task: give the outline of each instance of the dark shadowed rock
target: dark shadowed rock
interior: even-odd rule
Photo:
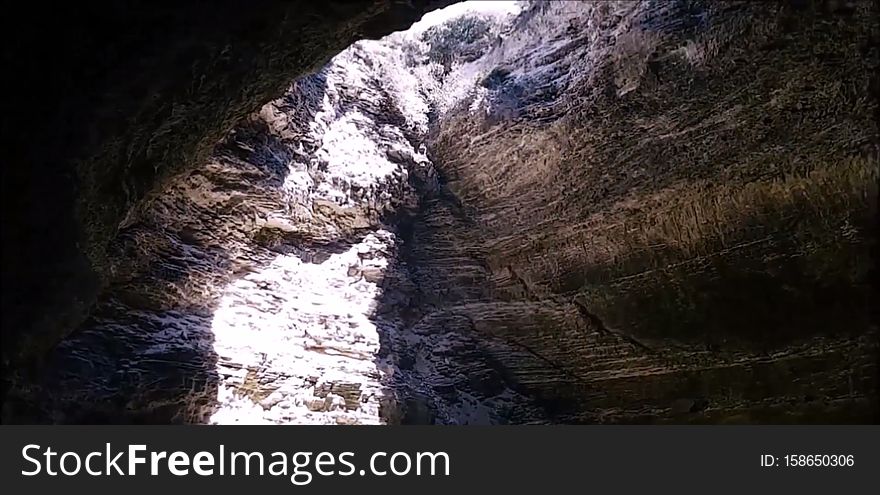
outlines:
[[[249,10],[227,1],[211,7],[136,8],[136,2],[90,4],[16,23],[21,35],[8,45],[18,101],[4,118],[3,133],[13,147],[4,167],[4,366],[38,355],[43,363],[32,377],[7,380],[15,392],[3,420],[48,422],[377,423],[460,424],[709,422],[850,422],[877,419],[877,326],[870,313],[876,297],[878,169],[876,4],[869,2],[529,2],[518,15],[466,15],[432,28],[354,44],[313,75],[302,76],[359,38],[408,26],[426,2],[272,3]]]
[[[40,2],[26,3],[3,15],[3,62],[8,86],[4,93],[2,132],[4,144],[3,182],[3,368],[40,356],[77,325],[113,274],[106,247],[120,229],[126,227],[160,184],[198,164],[233,125],[283,91],[293,78],[312,71],[357,39],[381,36],[410,25],[429,9],[449,2],[426,0],[411,1],[369,0],[351,2],[269,1],[244,4],[234,1],[161,3],[131,0],[47,5]]]
[[[425,236],[416,250],[436,268],[429,282],[433,287],[483,286],[478,301],[468,295],[456,311],[473,319],[479,332],[509,342],[494,355],[532,393],[564,406],[554,408],[555,421],[661,421],[684,412],[690,421],[865,421],[877,416],[877,328],[871,307],[876,304],[875,279],[878,164],[876,2],[852,2],[843,10],[820,1],[799,9],[785,2],[549,2],[534,6],[494,55],[487,55],[482,88],[441,117],[430,151],[462,214],[442,234],[450,250],[433,249]],[[807,389],[826,399],[824,408],[800,400]],[[471,258],[476,269],[462,273],[463,257]],[[435,221],[438,212],[426,212],[426,224]]]

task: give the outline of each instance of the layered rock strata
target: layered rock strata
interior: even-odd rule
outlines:
[[[737,2],[532,2],[517,15],[464,13],[439,24],[356,44],[241,123],[194,170],[170,182],[129,217],[108,254],[111,286],[82,328],[54,351],[38,380],[16,390],[18,412],[52,422],[373,423],[457,424],[691,422],[868,422],[877,418],[877,327],[871,316],[878,168],[876,103],[877,27],[870,2],[827,2],[814,5]]]

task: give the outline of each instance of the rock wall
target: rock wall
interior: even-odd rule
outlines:
[[[242,121],[209,152],[137,205],[109,244],[103,263],[110,284],[84,324],[50,354],[36,379],[15,382],[4,420],[49,422],[376,423],[458,424],[656,422],[851,422],[877,419],[877,327],[871,316],[878,168],[876,105],[877,27],[869,2],[787,3],[683,2],[531,2],[518,14],[470,14],[349,47],[316,74],[298,79],[279,97]]]
[[[381,36],[408,26],[426,11],[450,2],[373,0],[352,2],[268,1],[246,6],[233,1],[158,4],[139,0],[53,4],[25,2],[3,16],[3,62],[9,85],[3,96],[2,132],[5,148],[2,187],[3,205],[2,362],[7,378],[22,372],[25,364],[34,365],[57,342],[75,328],[113,277],[107,247],[121,229],[136,220],[138,206],[178,175],[205,161],[218,141],[240,120],[283,92],[293,78],[320,68],[328,59],[360,38]]]
[[[483,78],[476,90],[440,119],[430,150],[460,219],[444,232],[444,248],[425,246],[423,255],[436,265],[458,267],[435,272],[422,288],[438,298],[445,287],[456,287],[461,297],[425,303],[427,313],[461,321],[460,327],[508,343],[491,351],[492,358],[550,410],[554,422],[726,422],[871,421],[877,414],[877,326],[872,316],[878,171],[876,77],[877,64],[875,6],[867,1],[813,5],[722,2],[595,3],[553,2],[533,6],[513,35],[480,61]],[[450,214],[426,212],[425,226]]]
[[[363,423],[378,423],[382,384],[374,358],[380,339],[370,317],[377,287],[394,247],[395,234],[383,229],[382,220],[400,205],[416,200],[408,181],[420,155],[411,142],[419,131],[402,117],[379,82],[388,75],[365,66],[361,46],[355,45],[314,75],[296,80],[280,99],[276,99],[235,127],[204,163],[163,188],[120,233],[109,249],[113,281],[86,322],[51,354],[33,390],[14,390],[19,413],[55,422]]]

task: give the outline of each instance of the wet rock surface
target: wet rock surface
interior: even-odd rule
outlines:
[[[504,11],[459,16],[429,29],[421,25],[378,41],[358,42],[240,123],[187,172],[167,182],[128,216],[106,254],[110,284],[84,324],[49,355],[36,378],[14,384],[5,420],[55,422],[418,424],[721,422],[853,422],[877,418],[877,328],[870,318],[878,172],[875,84],[877,28],[870,3],[806,6],[732,2],[535,2],[513,16]]]

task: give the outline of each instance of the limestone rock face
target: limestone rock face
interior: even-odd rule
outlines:
[[[481,82],[438,121],[429,149],[452,200],[426,210],[414,230],[413,256],[439,268],[426,275],[420,287],[428,294],[426,321],[441,317],[492,341],[491,358],[531,396],[538,397],[555,422],[709,421],[866,421],[877,415],[877,328],[872,319],[871,259],[875,259],[878,169],[876,79],[877,51],[867,43],[877,22],[868,1],[805,7],[789,4],[714,2],[549,2],[528,9],[514,33],[478,62]]]
[[[876,24],[870,3],[780,4],[752,2],[559,2],[458,11],[443,22],[423,21],[381,40],[356,42],[312,75],[300,77],[252,114],[241,99],[221,112],[233,129],[223,134],[215,114],[197,115],[183,144],[167,133],[153,134],[159,153],[183,153],[167,163],[188,164],[166,181],[147,173],[153,190],[130,189],[103,240],[99,264],[107,285],[85,322],[50,353],[36,374],[12,383],[3,420],[54,422],[421,424],[703,422],[864,422],[877,417],[877,328],[870,319],[878,175],[876,109]],[[382,31],[414,13],[396,4],[350,18],[338,11],[339,42],[365,25]],[[233,87],[248,88],[247,102],[265,101],[270,88],[240,74]],[[139,171],[119,168],[113,180],[134,181]],[[181,119],[204,108],[183,106]]]
[[[382,377],[374,360],[381,343],[372,317],[380,284],[398,239],[384,227],[383,219],[418,199],[409,182],[409,167],[416,166],[418,126],[408,123],[381,87],[385,72],[364,66],[362,48],[356,44],[316,74],[296,80],[280,99],[274,100],[234,128],[205,162],[164,187],[121,232],[110,248],[113,281],[86,322],[51,354],[33,391],[15,391],[25,408],[35,407],[37,416],[53,422],[159,422],[379,424]]]
[[[240,120],[283,92],[293,78],[319,69],[328,59],[360,38],[381,36],[408,26],[425,12],[449,2],[372,0],[350,2],[272,1],[250,7],[234,1],[159,5],[149,1],[127,0],[46,6],[40,2],[24,2],[3,17],[3,64],[9,85],[4,92],[2,129],[4,145],[3,187],[3,366],[10,376],[38,359],[79,323],[114,275],[108,244],[137,218],[137,209],[164,184],[206,160],[217,142]]]

